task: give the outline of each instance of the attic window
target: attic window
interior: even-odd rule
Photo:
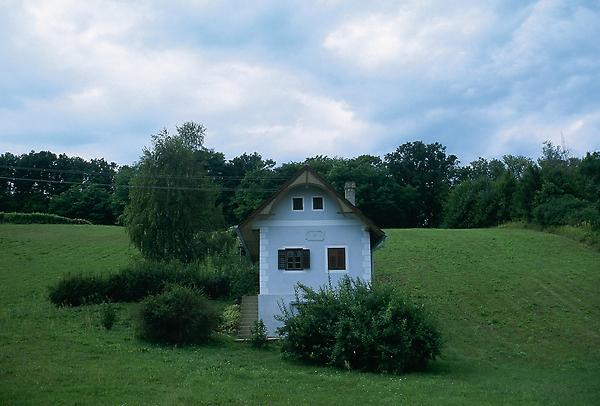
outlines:
[[[302,211],[304,210],[303,205],[303,197],[293,197],[292,200],[292,210],[295,211]]]
[[[319,196],[316,196],[312,198],[312,209],[315,211],[322,211],[324,206],[323,205],[323,197]]]
[[[278,250],[278,269],[289,270],[297,270],[310,269],[310,250],[299,248],[289,248],[285,249]]]

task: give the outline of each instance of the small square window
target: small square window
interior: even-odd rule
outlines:
[[[315,210],[323,210],[323,197],[313,197],[312,200],[312,209]]]
[[[301,197],[295,197],[293,198],[292,199],[292,209],[295,211],[303,211],[303,198]]]

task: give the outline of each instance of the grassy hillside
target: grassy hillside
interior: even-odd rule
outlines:
[[[510,229],[468,230],[390,230],[386,246],[376,254],[376,283],[390,283],[425,302],[437,315],[446,340],[445,355],[426,372],[402,376],[392,376],[338,371],[326,368],[310,367],[281,361],[277,349],[262,351],[226,340],[218,345],[183,349],[152,346],[135,340],[130,324],[136,304],[119,305],[119,321],[113,331],[104,331],[98,324],[99,309],[95,306],[58,310],[46,300],[46,288],[66,272],[111,272],[135,255],[122,228],[113,227],[58,225],[0,225],[0,404],[73,404],[277,403],[290,404],[425,403],[436,404],[545,403],[600,404],[600,253],[558,236],[531,231]]]

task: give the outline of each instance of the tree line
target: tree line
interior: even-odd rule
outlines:
[[[344,182],[351,180],[357,184],[356,205],[381,227],[441,227],[464,228],[494,226],[505,222],[519,220],[547,225],[588,224],[595,228],[600,228],[600,152],[588,152],[584,157],[573,157],[564,148],[545,142],[538,160],[523,156],[506,155],[500,159],[478,159],[463,166],[456,155],[448,154],[443,144],[417,141],[405,143],[384,156],[364,155],[352,158],[316,156],[301,162],[287,162],[278,166],[275,161],[255,153],[245,153],[227,161],[224,154],[204,146],[204,126],[185,122],[173,135],[164,130],[153,137],[154,148],[144,150],[141,159],[132,166],[121,166],[103,159],[85,159],[44,151],[15,155],[8,152],[0,155],[0,211],[39,212],[86,219],[98,224],[122,224],[127,221],[127,207],[136,204],[138,209],[129,213],[130,224],[144,220],[134,217],[144,215],[144,203],[150,197],[163,200],[160,207],[172,205],[193,210],[213,229],[237,224],[305,164],[309,164],[343,195]],[[154,225],[153,232],[158,233],[165,227],[195,227],[191,224],[175,224],[173,218],[165,217]],[[199,200],[206,204],[198,206],[194,203]]]

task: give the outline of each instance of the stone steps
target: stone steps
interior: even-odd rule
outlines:
[[[240,308],[241,313],[241,317],[240,324],[238,330],[238,337],[244,339],[250,338],[251,334],[251,330],[258,319],[258,296],[243,296]]]

